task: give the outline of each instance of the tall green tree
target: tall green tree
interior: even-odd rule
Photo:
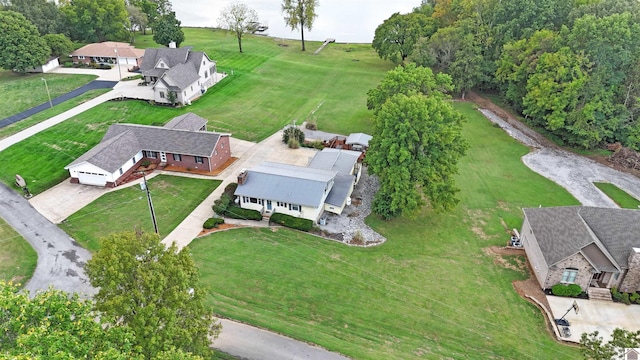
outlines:
[[[129,37],[127,30],[129,26],[129,20],[124,1],[122,0],[60,0],[60,9],[65,15],[68,25],[71,39],[75,41],[90,42],[100,42],[109,40],[116,41],[126,41]]]
[[[25,73],[27,69],[39,66],[45,63],[51,52],[45,41],[40,35],[37,28],[21,14],[13,11],[0,11],[0,67],[7,70],[13,70],[20,73]]]
[[[44,0],[10,0],[5,9],[15,11],[22,14],[37,27],[40,34],[43,35],[48,34],[63,33],[65,32],[64,19],[63,15],[57,6],[55,2]]]
[[[17,286],[0,281],[0,353],[0,357],[12,358],[17,357],[33,359],[60,359],[115,358],[141,359],[133,343],[134,336],[128,327],[116,327],[104,329],[96,319],[97,314],[93,310],[91,301],[82,300],[75,294],[71,296],[61,291],[51,289],[47,291],[38,293],[31,299],[28,293],[20,292]]]
[[[153,357],[172,348],[198,355],[210,356],[209,336],[216,337],[220,330],[220,325],[216,324],[212,312],[205,307],[203,301],[204,292],[199,285],[199,273],[187,249],[179,252],[174,243],[170,248],[165,248],[156,234],[126,232],[111,235],[102,239],[101,248],[85,266],[92,285],[100,289],[95,298],[95,307],[102,313],[102,322],[107,328],[128,325],[136,335],[134,345],[140,347],[145,357]]]
[[[404,67],[399,66],[388,72],[378,86],[367,93],[367,107],[376,114],[388,99],[397,94],[403,94],[408,95],[419,94],[442,98],[447,98],[445,94],[450,93],[453,89],[452,81],[449,75],[440,73],[435,75],[430,68],[416,66],[415,64],[411,63]]]
[[[410,55],[416,42],[421,38],[431,36],[436,30],[435,22],[431,17],[419,12],[414,12],[406,14],[395,13],[376,28],[372,46],[382,59],[389,60],[397,64],[404,63],[405,59]]]
[[[66,58],[74,49],[74,45],[72,41],[67,37],[63,34],[48,34],[43,37],[48,46],[51,50],[51,56]]]
[[[581,337],[580,343],[582,346],[582,352],[585,359],[590,360],[610,360],[616,358],[624,359],[626,349],[640,347],[640,331],[630,331],[618,328],[615,328],[612,334],[612,338],[609,342],[605,342],[597,330],[591,333],[583,333]]]
[[[258,15],[256,11],[243,3],[236,2],[229,5],[222,10],[218,22],[219,26],[234,33],[238,41],[239,51],[241,53],[243,52],[242,47],[242,38],[244,34],[249,34],[256,30],[256,27],[258,23]]]
[[[171,14],[161,16],[152,24],[153,36],[153,40],[157,43],[166,46],[168,46],[173,40],[178,48],[185,38],[185,37],[181,27],[181,23],[176,17],[174,12],[169,13]]]
[[[435,211],[446,211],[451,209],[460,201],[455,197],[458,190],[455,185],[454,176],[457,172],[457,163],[466,151],[467,145],[461,134],[462,115],[453,109],[452,104],[441,96],[426,96],[416,93],[409,96],[402,94],[394,95],[383,104],[374,121],[373,135],[366,159],[370,172],[378,176],[380,181],[380,187],[373,200],[372,210],[385,219],[414,214],[427,202]]]
[[[301,34],[302,51],[305,51],[304,32],[305,28],[311,31],[314,22],[317,16],[316,9],[319,5],[318,0],[283,0],[282,7],[282,11],[284,15],[285,24],[293,30],[300,28]]]
[[[129,17],[129,31],[131,35],[131,40],[129,41],[133,44],[135,41],[135,31],[145,31],[149,23],[147,15],[142,11],[139,7],[131,5],[127,5],[126,9]]]

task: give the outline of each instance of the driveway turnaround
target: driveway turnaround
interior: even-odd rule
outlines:
[[[55,98],[51,101],[53,105],[57,105],[80,95],[90,90],[101,89],[111,89],[119,82],[115,81],[109,81],[95,80],[72,91]],[[51,107],[51,103],[47,102],[4,119],[0,120],[0,128],[2,128],[22,120],[35,114]]]
[[[91,258],[91,254],[71,238],[64,232],[41,215],[21,196],[4,184],[0,183],[0,216],[31,244],[38,255],[37,266],[32,278],[25,286],[32,296],[38,291],[51,287],[68,292],[77,292],[84,297],[89,297],[97,292],[90,284],[84,270],[85,263]]]
[[[640,305],[627,305],[619,303],[597,300],[576,299],[564,297],[551,296],[547,296],[548,301],[554,318],[558,319],[566,315],[564,319],[569,320],[571,337],[562,337],[563,340],[579,343],[582,332],[590,333],[597,330],[605,342],[611,340],[611,335],[615,328],[623,328],[630,331],[635,331],[640,330]],[[572,308],[574,300],[578,305],[579,310],[577,314]]]

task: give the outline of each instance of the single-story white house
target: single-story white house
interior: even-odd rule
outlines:
[[[360,152],[327,148],[317,153],[307,167],[269,162],[265,162],[260,165],[244,171],[238,176],[238,186],[234,194],[239,205],[243,208],[256,210],[267,216],[275,212],[303,218],[317,222],[324,211],[341,214],[345,207],[350,204],[350,197],[354,187],[361,175],[361,165],[358,161]]]

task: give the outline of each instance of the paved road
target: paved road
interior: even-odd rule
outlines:
[[[56,105],[76,97],[90,90],[101,89],[111,89],[119,82],[115,81],[111,81],[95,80],[81,87],[53,99],[51,104]],[[52,105],[47,102],[17,114],[16,114],[4,119],[0,120],[0,128],[8,126],[47,109]]]
[[[90,284],[84,272],[84,264],[91,258],[91,254],[71,238],[64,232],[41,215],[21,196],[4,184],[0,183],[0,216],[31,244],[38,254],[37,266],[32,277],[25,287],[32,294],[38,290],[45,290],[50,286],[68,292],[77,292],[86,297],[96,293],[95,289]]]

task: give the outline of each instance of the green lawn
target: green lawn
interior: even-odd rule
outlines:
[[[640,201],[633,197],[623,190],[612,184],[608,183],[594,182],[593,184],[602,191],[617,204],[622,208],[633,209],[637,210],[640,206]]]
[[[1,218],[0,219],[0,255],[0,281],[12,281],[24,284],[30,279],[35,269],[37,262],[37,255],[35,251],[25,239],[21,236]]]
[[[0,99],[0,119],[6,118],[43,103],[49,102],[45,84],[41,79],[45,77],[52,99],[84,85],[94,80],[97,76],[91,75],[47,74],[30,74],[22,75],[4,70],[0,72],[0,92],[2,96]]]
[[[579,203],[563,189],[524,166],[519,158],[529,150],[491,124],[468,104],[456,103],[456,107],[468,117],[464,132],[471,145],[468,154],[461,162],[458,180],[461,203],[451,214],[422,213],[415,219],[404,218],[386,222],[371,216],[367,222],[388,238],[386,244],[371,248],[354,248],[288,230],[242,229],[218,233],[193,241],[190,248],[200,268],[203,283],[210,292],[208,303],[221,315],[277,331],[359,359],[460,358],[494,359],[501,358],[574,359],[580,356],[576,349],[558,344],[548,334],[540,311],[519,297],[510,282],[525,278],[525,273],[507,269],[497,264],[482,250],[493,245],[503,246],[508,240],[508,229],[521,227],[521,208],[527,206],[575,205]]]
[[[43,121],[62,113],[83,103],[107,92],[112,89],[97,89],[95,90],[91,90],[79,96],[54,106],[54,107],[43,111],[3,128],[0,128],[0,139],[2,139],[12,135]]]
[[[88,249],[94,251],[99,249],[100,238],[114,232],[130,230],[137,228],[149,232],[154,232],[145,191],[141,190],[139,186],[133,186],[105,194],[87,206],[72,215],[59,226]],[[219,185],[220,181],[163,175],[159,175],[148,181],[157,220],[160,236],[164,237],[172,231]]]

